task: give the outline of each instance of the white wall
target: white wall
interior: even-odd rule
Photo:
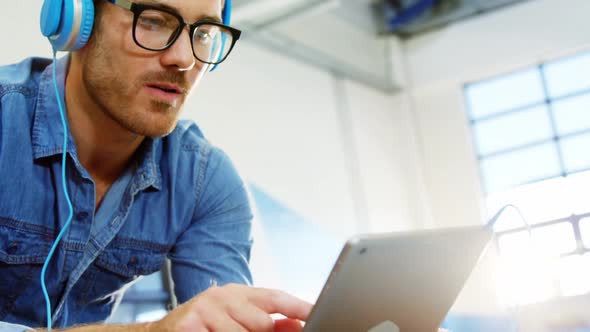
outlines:
[[[400,166],[400,161],[406,160],[405,136],[412,135],[403,114],[390,110],[394,98],[365,87],[342,80],[324,72],[244,43],[220,71],[209,75],[189,104],[187,115],[197,120],[203,127],[206,135],[229,152],[247,178],[304,215],[340,234],[381,229],[406,229],[412,225],[405,192],[408,180]]]
[[[308,67],[299,65],[288,60],[242,43],[231,60],[216,72],[207,77],[187,106],[187,115],[197,121],[211,140],[225,149],[236,162],[245,177],[304,215],[323,220],[347,232],[355,229],[352,195],[347,178],[346,161],[336,111],[331,76]]]
[[[420,144],[427,198],[423,201],[431,212],[431,218],[421,219],[424,225],[437,227],[479,223],[483,222],[485,213],[478,171],[463,102],[462,87],[464,83],[475,81],[506,72],[590,47],[590,22],[587,15],[590,10],[590,2],[586,0],[538,0],[528,2],[470,20],[409,40],[405,45],[406,58],[409,86],[403,94],[411,100],[410,105],[411,111],[416,117],[418,140]],[[462,312],[492,312],[498,309],[493,291],[493,255],[486,257],[486,263],[480,265],[459,298],[454,310]]]
[[[39,15],[42,2],[38,0],[22,0],[13,2],[7,1],[0,2],[0,40],[2,44],[0,55],[0,64],[14,63],[28,56],[38,56],[51,57],[51,46],[42,35],[39,28]]]
[[[420,158],[418,144],[416,137],[416,126],[414,117],[410,112],[408,98],[401,94],[388,96],[354,82],[349,81],[345,84],[351,109],[352,121],[354,125],[356,144],[362,165],[361,170],[369,213],[370,231],[398,231],[416,228],[420,220],[430,213],[428,207],[424,202],[424,187],[422,181],[422,166],[419,162]]]

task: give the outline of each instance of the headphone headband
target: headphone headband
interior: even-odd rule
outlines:
[[[224,24],[226,25],[230,25],[231,21],[232,5],[231,0],[226,0],[225,6],[224,7],[222,11],[222,19]]]
[[[43,35],[48,37],[54,49],[58,51],[74,51],[83,47],[89,39],[94,25],[94,5],[93,0],[44,0],[40,16],[40,28]],[[225,25],[229,25],[231,20],[232,4],[231,0],[227,0],[222,11],[222,20]],[[114,3],[119,0],[105,0]]]

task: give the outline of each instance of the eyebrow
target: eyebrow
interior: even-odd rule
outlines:
[[[138,3],[141,3],[168,10],[173,12],[181,16],[177,8],[168,5],[159,1],[155,0],[143,0]],[[212,22],[217,23],[223,24],[224,23],[221,18],[216,16],[202,15],[202,17],[201,15],[197,21],[197,22],[204,21]]]

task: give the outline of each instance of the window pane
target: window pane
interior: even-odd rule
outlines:
[[[587,171],[569,175],[565,177],[559,177],[512,188],[508,190],[491,193],[485,198],[488,212],[488,218],[492,218],[499,210],[507,204],[512,204],[519,209],[528,223],[532,225],[568,217],[574,214],[581,215],[590,212],[590,205],[587,200],[590,195],[590,171]],[[522,227],[523,223],[522,219],[514,208],[508,207],[500,216],[494,229],[498,231]],[[588,248],[590,248],[590,238],[588,238]],[[590,225],[588,231],[590,236]]]
[[[474,123],[474,130],[478,151],[480,155],[485,155],[529,143],[545,139],[550,139],[553,135],[547,106],[544,105],[526,110],[507,114],[496,118]]]
[[[504,154],[488,158],[482,159],[480,163],[485,186],[487,192],[493,192],[541,179],[559,176],[561,172],[555,144],[551,143],[541,145]]]
[[[583,130],[590,129],[590,94],[583,95],[561,100],[555,101],[553,105],[553,110],[555,118],[558,134],[563,135]]]
[[[546,260],[542,259],[530,252],[530,246],[524,243],[522,251],[510,252],[502,250],[502,254],[498,262],[497,276],[498,288],[498,292],[502,303],[509,306],[526,304],[538,302],[546,300],[553,296],[556,292],[554,285],[553,272],[557,267]],[[516,241],[522,243],[526,240],[526,233],[520,236],[523,241]],[[501,243],[503,237],[512,235],[503,235],[500,239]]]
[[[546,64],[545,69],[545,76],[547,81],[547,85],[550,97],[557,97],[581,91],[585,89],[590,89],[590,53],[586,53]]]
[[[517,207],[520,211],[520,213],[514,207],[508,207],[501,212],[493,226],[494,232],[499,232],[523,227],[525,226],[525,222],[529,224],[531,223],[525,215],[521,216],[521,213],[524,213],[519,206],[515,205],[513,206]],[[502,209],[505,204],[502,204],[502,206],[495,206],[491,209],[489,209],[488,222],[492,218]],[[488,208],[491,208],[488,198]]]
[[[584,255],[574,255],[563,258],[560,263],[559,273],[560,277],[560,286],[562,295],[568,296],[572,296],[584,294],[590,291],[590,254],[586,254]]]
[[[551,255],[557,255],[569,253],[575,250],[577,245],[572,225],[569,221],[537,228],[532,230],[532,234],[533,240],[538,251]]]
[[[590,155],[589,151],[590,145],[590,134],[586,134],[582,135],[578,135],[571,137],[565,138],[560,141],[564,161],[567,172],[573,172],[588,169],[590,166]]]
[[[581,235],[583,243],[586,248],[590,249],[590,217],[588,217],[581,220],[580,221],[580,227]]]
[[[512,109],[529,105],[541,102],[545,99],[540,72],[536,67],[529,70],[516,72],[512,74],[466,86],[466,95],[471,114],[471,119],[476,119]]]
[[[530,252],[531,248],[531,243],[528,232],[524,231],[517,232],[505,234],[500,236],[498,241],[500,250],[502,255],[507,255],[511,257],[521,256],[525,255]]]

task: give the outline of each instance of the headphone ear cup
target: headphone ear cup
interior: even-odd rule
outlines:
[[[93,30],[95,15],[94,5],[93,0],[82,0],[83,3],[82,8],[82,19],[80,25],[79,33],[76,39],[76,41],[72,49],[73,50],[77,50],[85,46],[88,41],[89,40]]]
[[[222,11],[222,16],[223,24],[228,25],[230,25],[231,18],[232,6],[231,0],[226,0],[225,6],[224,7]],[[212,72],[216,69],[218,65],[217,64],[212,66],[211,67],[209,71]],[[225,41],[225,40],[221,41],[224,45]]]
[[[42,8],[40,18],[40,28],[43,35],[44,36],[48,37],[56,34],[58,30],[59,25],[62,11],[62,4],[63,0],[44,0]]]
[[[46,0],[43,5],[40,22],[42,35],[49,37],[51,43],[55,50],[60,51],[74,51],[83,47],[87,42],[90,37],[94,23],[94,7],[93,0]]]

